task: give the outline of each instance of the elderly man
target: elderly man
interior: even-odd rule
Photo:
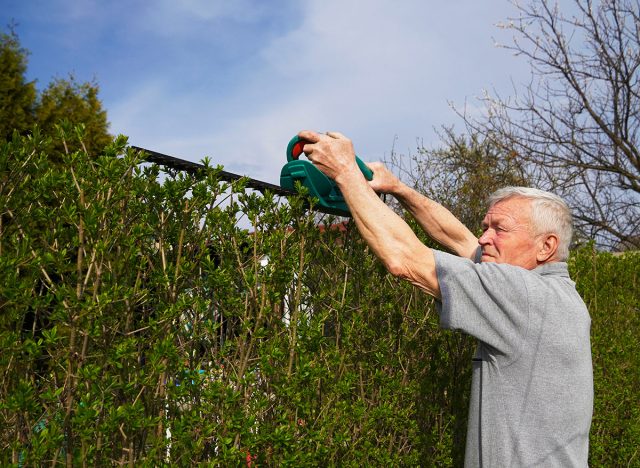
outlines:
[[[367,183],[354,161],[354,151],[350,140],[338,133],[321,134],[304,130],[299,136],[308,141],[303,150],[317,167],[336,182],[348,205],[360,233],[390,272],[411,282],[437,299],[441,326],[462,331],[478,339],[477,349],[472,363],[473,374],[465,459],[465,466],[503,467],[530,466],[587,466],[589,433],[593,402],[593,385],[590,343],[590,317],[568,274],[566,260],[572,232],[570,211],[562,199],[550,193],[528,188],[508,188],[499,190],[491,197],[488,211],[482,223],[483,233],[479,240],[446,209],[406,186],[381,164],[373,162],[374,179]],[[393,194],[415,218],[429,235],[457,255],[430,249],[419,241],[407,224],[381,201],[375,192]]]

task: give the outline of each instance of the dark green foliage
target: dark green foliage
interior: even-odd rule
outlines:
[[[367,248],[351,224],[317,224],[298,199],[283,205],[271,196],[243,192],[242,184],[222,184],[211,167],[197,177],[160,175],[158,167],[140,167],[140,160],[121,137],[100,153],[62,152],[63,164],[53,163],[45,150],[58,143],[36,132],[0,145],[0,427],[0,460],[26,466],[59,464],[99,466],[130,463],[137,466],[190,465],[243,466],[249,458],[256,466],[460,466],[463,459],[472,339],[440,330],[431,298],[388,275]],[[594,358],[597,394],[592,440],[592,465],[623,465],[634,460],[638,434],[638,322],[636,289],[638,256],[601,257],[585,249],[572,258],[572,269],[594,317]],[[61,128],[65,141],[73,143],[79,133]]]
[[[34,124],[38,125],[44,134],[58,137],[49,141],[51,147],[46,150],[49,158],[58,163],[62,162],[63,154],[81,150],[91,154],[96,154],[112,141],[112,137],[108,132],[107,116],[98,97],[99,88],[96,82],[78,83],[72,75],[67,79],[55,79],[39,94],[36,89],[35,82],[26,82],[27,61],[28,51],[22,48],[16,33],[12,31],[0,34],[0,140],[10,140],[14,132],[24,135],[31,131]]]
[[[21,133],[30,129],[34,120],[33,112],[36,102],[36,90],[34,82],[27,82],[25,76],[27,65],[27,51],[21,48],[18,38],[14,31],[10,29],[9,33],[0,33],[0,139],[10,138],[13,132],[17,131]]]
[[[58,154],[83,149],[90,154],[96,154],[111,141],[111,137],[108,133],[108,125],[106,113],[102,108],[101,102],[98,98],[99,89],[97,83],[77,83],[71,75],[68,79],[56,79],[41,93],[35,114],[36,120],[46,134],[54,134],[58,125],[65,125],[68,133],[76,126],[76,131],[83,132],[82,139],[76,138],[69,141],[56,140],[59,144],[50,150]],[[81,141],[87,148],[81,148]]]
[[[570,266],[572,277],[576,280],[578,289],[589,309],[592,317],[592,349],[595,393],[594,414],[591,436],[590,466],[640,466],[640,282],[640,252],[635,251],[620,255],[597,253],[589,246],[572,255]]]
[[[63,164],[53,163],[46,152],[55,142],[36,133],[3,144],[0,153],[2,223],[0,235],[0,347],[0,424],[8,429],[0,437],[0,458],[27,464],[58,462],[97,464],[120,462],[190,465],[204,460],[223,466],[243,464],[250,455],[259,465],[418,465],[422,459],[453,459],[451,413],[464,415],[464,409],[456,408],[452,377],[432,393],[431,371],[449,375],[445,363],[459,358],[443,354],[442,366],[429,367],[429,343],[449,343],[450,336],[441,339],[429,298],[386,274],[350,225],[319,227],[300,201],[285,206],[270,196],[251,194],[219,182],[214,168],[197,177],[183,176],[158,178],[158,167],[138,168],[139,161],[120,138],[101,155],[89,155],[82,151],[63,153]],[[253,227],[250,232],[239,227],[237,217],[247,218]],[[78,134],[73,130],[62,137],[71,143]],[[422,409],[438,407],[437,416]]]

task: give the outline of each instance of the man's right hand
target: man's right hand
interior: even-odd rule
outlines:
[[[365,163],[374,173],[373,179],[369,183],[370,187],[377,193],[384,193],[393,195],[397,193],[402,184],[402,183],[382,162]]]

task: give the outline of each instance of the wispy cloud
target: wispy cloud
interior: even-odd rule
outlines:
[[[416,149],[416,139],[435,140],[433,127],[458,121],[448,103],[470,101],[485,88],[508,86],[510,76],[519,72],[516,61],[493,47],[494,23],[508,16],[508,3],[467,0],[443,2],[372,0],[365,3],[357,0],[244,0],[126,1],[99,2],[92,0],[35,0],[30,8],[23,2],[13,5],[30,39],[55,38],[55,47],[40,42],[31,60],[48,70],[54,66],[89,73],[97,78],[113,131],[129,135],[131,143],[197,160],[207,155],[230,170],[277,182],[287,142],[299,129],[338,130],[352,137],[363,160],[380,159],[394,147],[401,152]],[[36,5],[42,17],[37,21],[28,14]],[[64,43],[74,45],[73,53],[65,53]],[[49,53],[49,63],[41,56]],[[41,20],[50,14],[51,22]]]

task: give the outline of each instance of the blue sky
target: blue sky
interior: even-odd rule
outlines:
[[[509,33],[495,26],[515,13],[508,0],[299,0],[126,0],[0,0],[0,20],[4,27],[13,21],[23,46],[30,51],[28,75],[43,89],[54,77],[65,78],[71,73],[80,81],[97,81],[112,133],[128,135],[130,143],[197,162],[207,156],[228,170],[277,184],[288,141],[300,129],[340,131],[353,139],[359,157],[368,162],[388,157],[392,149],[401,154],[414,153],[419,140],[429,147],[438,145],[437,127],[454,124],[461,133],[464,125],[451,109],[451,105],[481,113],[479,96],[486,90],[512,94],[512,81],[519,83],[528,80],[527,63],[494,44],[510,42]]]

